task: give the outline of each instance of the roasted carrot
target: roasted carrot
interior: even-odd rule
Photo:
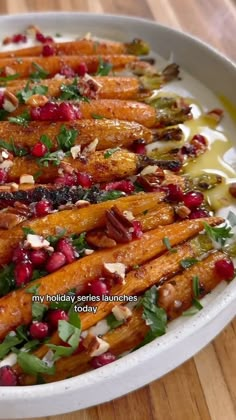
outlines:
[[[106,220],[105,216],[105,212],[115,205],[122,211],[129,210],[135,215],[147,210],[154,208],[156,204],[164,199],[165,195],[164,193],[150,193],[146,194],[139,194],[114,200],[108,201],[98,204],[90,205],[89,207],[78,209],[65,210],[60,212],[50,214],[42,218],[37,219],[33,219],[23,223],[23,226],[31,229],[37,234],[45,236],[52,235],[56,233],[58,227],[63,227],[68,235],[73,233],[78,234],[85,231],[86,232],[104,226]],[[0,264],[5,264],[9,259],[11,250],[24,238],[24,236],[21,225],[11,230],[11,235],[6,231],[1,231],[0,246]]]
[[[17,75],[19,79],[26,78],[33,78],[32,74],[38,71],[38,65],[44,70],[44,77],[51,77],[60,72],[64,66],[68,66],[75,71],[76,71],[81,63],[86,63],[89,73],[96,73],[99,67],[100,61],[111,63],[113,69],[125,67],[128,64],[137,60],[137,58],[133,55],[103,55],[99,56],[93,55],[84,55],[80,56],[72,55],[59,55],[61,56],[39,57],[26,57],[19,60],[16,58],[4,58],[0,59],[0,69],[10,68],[12,72]],[[37,78],[40,79],[40,74]]]
[[[140,221],[142,228],[143,231],[146,231],[151,230],[155,228],[159,225],[162,226],[173,223],[174,221],[174,210],[172,206],[170,204],[166,203],[160,203],[160,204],[156,206],[153,210],[148,211],[143,214],[136,216],[136,220]]]
[[[151,130],[137,123],[133,122],[101,119],[92,119],[88,120],[79,120],[61,123],[59,122],[53,124],[46,121],[41,122],[33,121],[26,126],[18,126],[6,121],[0,122],[0,138],[10,143],[15,140],[18,147],[32,147],[40,138],[44,133],[51,139],[54,151],[57,147],[57,142],[56,138],[63,126],[68,130],[77,130],[76,144],[87,145],[97,138],[98,140],[97,150],[103,150],[110,147],[130,147],[135,140],[142,139],[148,144],[156,140],[165,140],[169,135],[163,131]],[[175,139],[183,134],[181,129],[176,128],[172,133]]]
[[[52,45],[55,55],[95,55],[93,54],[102,55],[123,54],[144,55],[148,54],[149,50],[148,44],[141,40],[135,39],[129,43],[114,42],[108,41],[104,42],[95,40],[80,39],[80,40],[66,42],[54,43]],[[24,48],[18,50],[12,51],[0,52],[0,58],[25,57],[33,57],[41,55],[43,50],[43,45],[37,45],[32,47]]]
[[[222,222],[222,219],[217,217],[209,217],[211,218],[190,220],[177,223],[153,230],[144,234],[140,240],[133,241],[127,244],[118,246],[110,250],[100,251],[94,253],[62,268],[56,272],[31,282],[31,286],[38,285],[38,294],[42,296],[65,293],[75,287],[78,291],[82,291],[87,283],[93,279],[103,275],[103,263],[121,262],[126,265],[129,270],[133,265],[142,264],[158,255],[166,250],[166,246],[163,242],[163,237],[168,237],[171,245],[174,246],[189,239],[201,231],[204,227],[204,222],[214,225]],[[0,299],[1,312],[0,341],[10,331],[20,325],[29,323],[32,318],[32,299],[31,294],[27,293],[28,284],[22,288],[12,292]],[[44,304],[50,305],[45,299]]]
[[[84,101],[76,102],[76,105],[81,112],[81,119],[94,119],[94,115],[98,115],[108,119],[115,119],[129,121],[133,121],[143,125],[148,128],[159,128],[179,124],[191,118],[191,108],[187,106],[179,107],[171,109],[166,108],[164,109],[156,109],[152,106],[141,102],[133,101],[125,101],[113,99],[99,99],[95,100],[91,100],[88,102]],[[30,112],[30,107],[25,105],[21,105],[13,112],[7,115],[11,117],[20,115],[26,111]]]
[[[181,274],[173,277],[158,289],[158,305],[167,310],[167,315],[170,320],[179,316],[187,309],[191,306],[193,298],[193,292],[192,279],[195,275],[199,275],[199,280],[202,287],[201,297],[213,290],[221,280],[216,275],[215,268],[215,262],[225,257],[224,253],[216,251],[205,259]],[[118,356],[126,351],[130,351],[138,345],[143,340],[149,329],[142,317],[142,308],[135,308],[132,313],[132,316],[128,322],[120,327],[110,331],[101,338],[110,344],[109,351]],[[47,382],[55,381],[64,379],[68,376],[74,376],[91,369],[89,362],[91,358],[87,352],[83,351],[82,353],[66,358],[59,359],[56,363],[56,371],[55,375],[45,375],[44,379]],[[166,307],[163,303],[162,292],[169,284],[173,289],[171,305]],[[21,377],[21,385],[27,385],[35,383],[36,377],[24,374]],[[15,364],[15,372],[22,373],[21,368]],[[176,300],[183,305],[175,305]],[[170,302],[169,299],[166,298],[166,302]]]
[[[138,172],[139,169],[146,166],[150,163],[158,165],[162,168],[175,170],[181,167],[180,161],[176,160],[171,161],[163,160],[152,160],[145,156],[122,150],[106,149],[108,150],[95,152],[89,154],[88,157],[74,159],[69,157],[63,159],[63,165],[74,169],[80,172],[85,172],[92,176],[94,182],[103,182],[112,181],[134,175]],[[17,182],[22,174],[23,173],[31,175],[38,174],[37,180],[41,183],[49,183],[58,177],[58,171],[59,167],[54,164],[55,159],[50,161],[46,156],[40,165],[36,159],[25,157],[15,157],[12,164],[8,172],[8,178],[10,182],[15,181]],[[48,161],[48,166],[43,166],[43,161]],[[38,173],[41,168],[41,173]]]
[[[143,100],[151,95],[152,91],[144,88],[137,77],[117,77],[105,76],[97,77],[99,76],[93,78],[95,82],[99,83],[101,86],[97,93],[97,97],[101,99],[118,99],[127,100],[131,99],[138,100]],[[63,92],[63,86],[71,85],[74,84],[75,79],[61,78],[63,79],[49,79],[43,80],[39,83],[31,83],[27,85],[27,80],[21,81],[21,80],[16,82],[12,85],[7,87],[8,91],[14,94],[16,94],[26,87],[29,89],[38,86],[36,85],[44,86],[48,87],[47,96],[54,98],[57,98],[61,96]],[[81,81],[79,78],[77,83],[78,87],[78,92],[82,87]],[[86,82],[82,79],[83,87]]]

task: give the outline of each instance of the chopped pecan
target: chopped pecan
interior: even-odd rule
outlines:
[[[175,213],[182,219],[184,219],[188,217],[191,212],[191,210],[187,207],[184,205],[180,205],[182,204],[175,206]]]
[[[19,103],[19,101],[17,97],[11,92],[7,90],[5,90],[4,94],[4,98],[3,107],[6,111],[11,112],[12,112],[18,107]]]
[[[14,204],[14,212],[17,214],[27,217],[27,218],[31,216],[32,215],[32,211],[30,210],[29,206],[26,205],[20,202],[16,201]]]
[[[126,243],[132,240],[132,232],[130,232],[130,228],[133,228],[133,223],[125,217],[123,213],[116,207],[118,206],[113,206],[111,209],[106,211],[106,231],[108,236],[113,239],[118,243]]]
[[[13,213],[6,211],[2,211],[4,212],[0,212],[0,228],[3,229],[7,229],[5,230],[11,229],[19,224],[25,220],[26,220],[26,217],[22,215]]]
[[[172,284],[168,283],[166,283],[158,289],[158,304],[166,310],[170,308],[170,306],[172,306],[175,300],[176,291],[174,286]]]
[[[91,358],[92,357],[98,356],[106,352],[109,348],[110,347],[108,343],[100,338],[90,333],[89,332],[83,341],[83,345],[87,350]]]
[[[149,190],[149,191],[160,186],[165,178],[165,175],[163,169],[159,168],[159,167],[155,165],[153,166],[148,166],[138,175],[137,179],[138,183],[142,185],[145,189]]]
[[[86,240],[88,243],[89,244],[98,248],[111,248],[115,246],[117,244],[115,240],[107,236],[105,232],[103,231],[95,230],[91,232],[88,232],[86,236]]]

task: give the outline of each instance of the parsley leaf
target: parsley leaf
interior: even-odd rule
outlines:
[[[80,236],[76,235],[77,234],[72,235],[72,244],[75,248],[78,254],[81,255],[84,251],[86,249],[90,248],[85,238],[86,238],[86,232],[84,232],[79,235]]]
[[[28,341],[27,328],[27,326],[25,325],[20,325],[20,326],[16,328],[16,332],[17,336],[25,341]]]
[[[200,294],[200,292],[199,277],[197,276],[193,276],[192,280],[193,290],[194,298],[199,298]]]
[[[104,153],[104,158],[107,159],[111,157],[114,153],[120,150],[120,147],[118,147],[111,149],[107,149]]]
[[[71,307],[71,301],[67,301],[63,302],[64,301],[60,301],[56,302],[51,302],[50,305],[50,309],[61,309],[65,311],[68,311]],[[75,292],[71,291],[66,294],[69,296],[75,296]]]
[[[49,72],[44,69],[39,65],[37,63],[33,62],[32,64],[33,68],[34,66],[35,72],[31,73],[29,77],[30,77],[30,79],[35,81],[38,80],[47,78],[47,77],[49,74]]]
[[[40,341],[36,339],[32,340],[31,340],[27,342],[21,350],[24,351],[32,351],[36,349],[40,344]]]
[[[60,89],[62,93],[61,92],[60,98],[63,100],[80,100],[86,102],[90,102],[89,98],[81,94],[79,89],[78,80],[76,77],[71,84],[62,84]]]
[[[178,252],[177,251],[177,249],[173,248],[172,247],[170,243],[170,241],[168,237],[164,237],[162,241],[165,246],[166,246],[167,250],[171,252],[172,253]]]
[[[61,150],[65,151],[69,151],[75,144],[76,139],[79,133],[78,130],[72,129],[67,129],[63,124],[60,129],[60,131],[56,138],[59,146]]]
[[[4,359],[4,358],[11,350],[11,348],[23,342],[23,341],[24,340],[16,335],[12,335],[10,332],[5,338],[3,342],[0,345],[0,360]]]
[[[32,305],[32,316],[33,320],[37,321],[41,321],[42,320],[45,313],[48,309],[46,305],[37,302],[33,302]]]
[[[54,247],[55,247],[57,243],[59,240],[60,239],[65,236],[66,232],[66,229],[61,229],[60,233],[59,233],[56,235],[50,235],[47,237],[46,238],[47,241],[51,243],[49,244]]]
[[[183,267],[185,269],[189,268],[190,267],[196,263],[198,262],[198,260],[194,258],[190,258],[192,257],[181,260],[180,264],[182,268]]]
[[[51,147],[52,149],[53,144],[51,139],[45,134],[43,134],[40,138],[40,142],[44,144],[50,152]]]
[[[143,306],[143,312],[142,317],[150,328],[150,330],[142,342],[138,347],[138,348],[150,342],[161,335],[165,334],[166,330],[167,321],[167,317],[166,313],[164,309],[157,306],[157,300],[158,296],[157,287],[153,286],[148,290],[144,293],[144,295],[138,304]]]
[[[50,349],[54,351],[54,360],[55,360],[61,357],[67,357],[71,355],[75,350],[73,347],[68,347],[60,345],[51,344],[47,344],[47,345]]]
[[[45,95],[48,91],[48,86],[38,85],[31,87],[30,86],[30,81],[28,81],[25,87],[18,92],[16,93],[17,99],[18,97],[19,102],[23,104],[27,102],[28,99],[33,95],[37,94],[41,95]]]
[[[5,76],[0,76],[0,82],[1,84],[5,84],[6,82],[11,81],[16,79],[21,75],[17,73],[14,74]]]
[[[96,74],[98,76],[107,76],[110,72],[112,69],[112,64],[105,61],[100,57],[99,60],[98,68]]]
[[[125,193],[121,191],[117,190],[112,190],[110,191],[106,191],[102,192],[100,196],[98,201],[101,202],[105,201],[114,200],[121,197],[125,196]]]
[[[59,166],[64,155],[64,154],[61,150],[57,150],[57,151],[50,153],[51,152],[46,153],[43,157],[37,159],[37,162],[39,166],[49,167],[49,163],[51,163],[55,166]]]
[[[108,326],[112,329],[114,329],[118,327],[124,323],[124,321],[121,321],[117,320],[113,314],[114,313],[110,313],[106,318],[106,319]]]
[[[222,226],[216,227],[211,227],[209,224],[205,223],[204,224],[204,228],[209,238],[217,242],[222,246],[225,244],[226,240],[227,239],[233,237],[233,233],[231,231],[231,227],[226,224]]]
[[[55,367],[53,366],[49,367],[46,362],[33,355],[26,352],[20,352],[18,353],[17,358],[17,363],[19,364],[23,371],[29,374],[33,374],[34,375],[39,373],[48,374],[54,374],[55,372]]]
[[[12,264],[8,264],[10,265],[7,265],[0,270],[0,296],[4,296],[5,295],[11,290],[12,290],[15,284],[14,275],[14,265]]]
[[[193,276],[192,281],[193,296],[192,305],[195,307],[190,308],[190,309],[183,312],[182,315],[185,316],[192,316],[196,314],[199,310],[203,309],[203,307],[199,300],[198,300],[200,296],[200,290],[199,277],[197,276]]]
[[[30,115],[28,111],[24,111],[21,115],[14,117],[8,117],[8,121],[15,124],[21,125],[25,127],[27,126],[29,121],[30,121]]]
[[[25,237],[29,234],[33,234],[34,236],[35,233],[31,228],[26,226],[27,227],[22,227],[22,230],[25,236]]]
[[[9,152],[13,152],[14,156],[18,156],[20,157],[25,155],[28,154],[28,151],[24,148],[17,147],[14,143],[13,138],[11,138],[9,143],[1,139],[0,140],[0,147],[1,147],[9,151]]]
[[[93,119],[97,119],[100,120],[106,118],[104,116],[96,114],[91,114],[91,115]]]

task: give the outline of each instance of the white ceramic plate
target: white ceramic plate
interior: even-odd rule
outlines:
[[[99,369],[74,378],[55,383],[35,386],[14,388],[0,387],[0,418],[23,418],[44,416],[69,412],[111,400],[136,389],[160,377],[173,369],[195,354],[219,333],[236,314],[236,279],[228,285],[222,284],[211,294],[205,298],[204,309],[191,319],[181,318],[173,322],[168,329],[167,334],[135,352],[111,364]],[[199,102],[208,108],[222,106],[212,92],[223,94],[233,102],[235,97],[233,88],[236,84],[236,68],[234,64],[203,43],[187,35],[146,20],[117,16],[62,12],[64,13],[32,14],[0,17],[0,38],[10,34],[20,32],[31,23],[37,25],[46,33],[53,35],[57,32],[74,35],[83,35],[89,31],[100,37],[124,41],[139,37],[150,43],[152,50],[167,59],[174,54],[174,59],[181,67],[192,75],[194,79],[184,74],[183,81],[178,85],[181,90],[198,98]],[[227,114],[224,120],[224,125],[227,131],[233,133],[235,129]]]

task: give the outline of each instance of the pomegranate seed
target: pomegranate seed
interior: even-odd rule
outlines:
[[[54,40],[51,36],[46,36],[45,39],[46,44],[47,43],[51,43],[55,41]]]
[[[0,169],[0,184],[5,184],[3,183],[7,182],[8,175],[7,174],[6,170],[2,169]]]
[[[29,259],[29,255],[28,251],[23,248],[24,247],[19,246],[13,250],[12,259],[12,260],[14,263],[18,263]]]
[[[52,205],[48,200],[42,199],[42,200],[37,203],[36,202],[35,208],[35,212],[38,217],[47,215],[52,209]]]
[[[47,254],[44,250],[40,249],[36,250],[31,251],[29,256],[31,263],[32,261],[33,266],[38,267],[43,266],[46,262],[47,258]]]
[[[191,212],[189,216],[190,219],[194,219],[201,218],[209,217],[209,213],[205,210],[201,209],[197,209],[192,211]]]
[[[80,339],[80,340],[79,344],[77,348],[74,352],[73,355],[78,354],[85,350],[85,348],[83,344],[83,339]]]
[[[77,70],[77,74],[82,77],[87,73],[88,73],[88,68],[86,64],[87,63],[80,63],[78,66]]]
[[[36,143],[33,147],[31,151],[32,155],[39,158],[44,156],[48,151],[48,150],[45,144],[41,142],[37,142],[39,143]]]
[[[77,117],[77,108],[72,104],[64,102],[63,102],[59,104],[58,109],[58,119],[64,121],[71,121],[76,119]]]
[[[57,244],[57,251],[61,252],[65,256],[66,260],[66,263],[72,263],[75,259],[75,255],[73,247],[69,240],[65,238],[63,238],[59,240]]]
[[[77,181],[76,176],[72,174],[64,174],[64,175],[59,177],[54,180],[54,182],[56,185],[71,186],[76,185]]]
[[[3,105],[5,98],[4,92],[0,91],[0,109],[4,108],[3,107]]]
[[[33,271],[32,264],[30,261],[22,261],[18,263],[17,263],[15,267],[14,272],[15,283],[17,287],[20,287],[27,283],[31,280]]]
[[[83,187],[84,188],[90,188],[92,185],[92,178],[89,174],[81,172],[78,172],[77,175],[77,184]]]
[[[137,154],[146,154],[146,145],[144,144],[138,144],[134,146],[134,152]]]
[[[16,386],[17,384],[17,377],[12,368],[10,367],[12,366],[4,366],[0,368],[0,386]]]
[[[58,104],[51,102],[47,102],[46,104],[41,107],[40,108],[40,120],[45,121],[50,120],[48,121],[52,120],[54,121],[58,119]]]
[[[200,134],[195,134],[197,135],[194,135],[191,141],[191,142],[195,140],[196,141],[199,143],[200,143],[205,146],[207,145],[207,141],[205,137],[206,136],[204,136]]]
[[[198,207],[203,203],[204,197],[202,193],[200,192],[190,191],[184,195],[183,199],[185,206],[191,209],[197,208]]]
[[[64,310],[58,309],[54,309],[56,310],[50,310],[48,313],[47,317],[49,324],[52,329],[56,329],[58,326],[58,322],[61,320],[68,320],[68,316],[66,312]]]
[[[222,280],[227,280],[225,281],[232,280],[233,278],[235,273],[233,272],[235,271],[234,266],[232,260],[228,259],[222,259],[215,262],[215,267],[217,274],[220,278]]]
[[[39,121],[41,117],[40,118],[41,112],[41,108],[39,107],[34,107],[30,109],[30,116],[31,120]]]
[[[76,74],[72,68],[66,65],[65,65],[61,67],[60,74],[66,77],[67,78],[71,78],[75,76]]]
[[[55,54],[55,50],[52,45],[46,44],[43,47],[42,51],[42,55],[45,57],[53,56]]]
[[[94,369],[99,368],[115,361],[116,359],[115,354],[114,356],[111,352],[107,352],[99,356],[92,358],[91,363],[91,364]]]
[[[190,144],[183,146],[180,151],[180,154],[183,155],[191,156],[192,157],[196,155],[196,150],[194,146]]]
[[[182,188],[175,184],[169,184],[165,186],[167,193],[167,200],[171,202],[179,202],[183,200],[184,196],[182,189]]]
[[[107,286],[102,280],[98,279],[93,281],[92,282],[90,286],[90,290],[91,294],[95,295],[96,296],[101,296],[109,293]]]
[[[141,223],[138,221],[134,221],[132,222],[134,231],[133,230],[132,237],[133,239],[137,239],[141,238],[143,234],[142,229]]]
[[[135,188],[132,182],[131,181],[123,180],[124,181],[120,181],[112,182],[107,184],[102,188],[106,191],[114,190],[118,190],[126,193],[129,194],[133,192]]]
[[[32,323],[30,327],[30,334],[32,338],[40,340],[45,339],[48,334],[48,329],[49,331],[48,324],[46,324],[48,323],[35,321],[35,322]]]
[[[64,266],[66,262],[66,258],[64,254],[60,252],[54,252],[49,258],[45,267],[48,272],[51,273],[57,270],[63,266]]]
[[[21,34],[15,34],[17,35],[13,35],[12,40],[13,43],[27,42],[27,37],[25,35]]]
[[[36,32],[36,36],[35,36],[37,41],[40,41],[38,42],[44,43],[45,41],[45,36],[40,32]]]

